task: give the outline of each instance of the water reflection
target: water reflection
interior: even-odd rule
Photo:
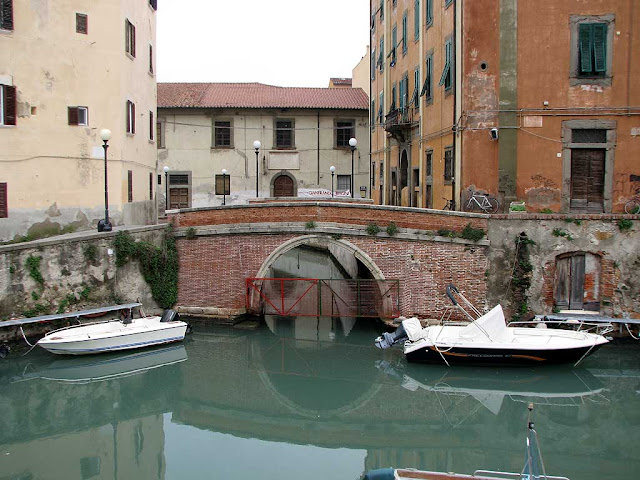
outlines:
[[[331,325],[327,320],[275,318],[269,326],[250,331],[200,326],[181,348],[143,351],[127,355],[65,359],[38,352],[0,364],[0,478],[21,476],[25,478],[253,478],[259,473],[260,478],[356,478],[364,471],[391,466],[470,473],[480,467],[512,471],[522,468],[522,430],[529,400],[536,403],[536,421],[547,469],[577,479],[599,478],[604,471],[611,478],[636,479],[640,463],[628,445],[640,443],[640,377],[627,374],[640,360],[638,349],[604,348],[601,355],[585,360],[585,369],[499,369],[449,368],[427,365],[408,365],[400,350],[380,351],[371,345],[380,328],[370,320]],[[310,468],[304,473],[292,467],[297,458]]]

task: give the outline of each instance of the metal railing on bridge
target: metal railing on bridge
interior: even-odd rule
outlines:
[[[399,280],[351,279],[273,278],[246,278],[246,309],[248,313],[270,315],[297,316],[309,316],[395,318],[400,315],[399,298]]]

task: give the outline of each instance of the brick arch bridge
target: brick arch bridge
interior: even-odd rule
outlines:
[[[448,304],[443,292],[447,284],[453,282],[479,303],[483,303],[486,295],[485,273],[488,268],[488,240],[476,242],[445,236],[442,230],[461,231],[468,223],[474,228],[488,229],[488,217],[483,215],[347,202],[319,201],[266,202],[168,212],[169,220],[175,225],[180,265],[177,309],[188,314],[231,318],[245,313],[246,292],[245,279],[262,276],[279,256],[297,246],[322,242],[328,245],[339,245],[354,255],[376,279],[397,279],[399,283],[399,306],[401,315],[438,318]],[[371,224],[377,225],[381,231],[374,235],[367,233],[367,226]],[[385,228],[392,223],[397,226],[397,234],[388,235]]]

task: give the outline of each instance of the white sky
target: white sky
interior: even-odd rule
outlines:
[[[157,21],[157,77],[159,82],[257,82],[278,86],[327,87],[331,77],[352,77],[352,70],[365,54],[369,38],[369,2],[365,0],[162,0],[158,2]]]

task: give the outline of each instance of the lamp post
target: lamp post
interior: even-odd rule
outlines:
[[[226,180],[227,170],[225,169],[222,170],[223,180],[223,205],[226,205]]]
[[[255,150],[256,158],[256,197],[259,197],[259,150],[261,146],[261,141],[257,140],[253,142],[253,146]]]
[[[105,219],[98,222],[98,230],[99,232],[112,230],[112,226],[109,221],[108,200],[108,189],[107,166],[107,158],[108,142],[111,137],[111,131],[105,128],[100,131],[100,137],[103,141],[104,157],[104,183],[105,205]]]
[[[354,198],[354,152],[357,145],[357,141],[354,137],[349,139],[349,144],[351,148],[351,174],[350,183],[351,197]]]
[[[330,168],[331,176],[331,193],[332,199],[334,196],[334,178],[335,170],[336,170],[335,166],[331,166]]]
[[[169,199],[168,192],[168,174],[170,170],[171,169],[167,166],[163,166],[163,171],[165,175],[165,211],[170,209]]]

